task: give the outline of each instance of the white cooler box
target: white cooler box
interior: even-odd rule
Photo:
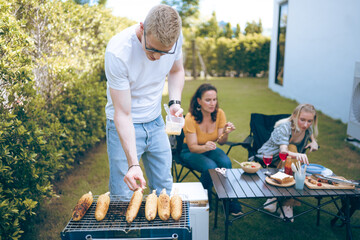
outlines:
[[[192,229],[192,240],[209,240],[209,206],[207,194],[207,190],[205,190],[200,182],[186,182],[184,183],[173,183],[173,186],[171,194],[172,196],[175,191],[186,200],[190,201],[190,226]]]

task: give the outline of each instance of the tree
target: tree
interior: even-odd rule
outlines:
[[[217,59],[217,64],[215,68],[217,73],[221,76],[225,76],[226,72],[231,69],[231,59],[228,57],[231,55],[232,47],[232,40],[224,37],[221,37],[217,39],[216,43],[216,47],[215,51]]]
[[[199,0],[162,0],[162,2],[161,3],[175,7],[179,14],[182,20],[182,24],[185,28],[186,27],[190,26],[190,21],[191,17],[196,17],[199,13]]]
[[[263,30],[262,25],[261,19],[259,19],[259,23],[254,22],[256,21],[248,22],[246,24],[245,31],[245,35],[252,34],[254,33],[261,34]]]
[[[211,17],[208,22],[205,22],[201,24],[200,25],[197,29],[197,36],[204,37],[214,37],[214,38],[218,37],[220,29],[218,25],[218,24],[215,11],[212,13],[212,17]]]
[[[233,34],[233,29],[232,31],[231,25],[232,24],[228,23],[225,25],[224,32],[224,37],[228,38],[232,38]]]
[[[268,71],[268,62],[270,47],[270,38],[264,36],[260,34],[250,34],[242,38],[244,50],[245,50],[244,67],[244,72],[250,73],[249,75],[254,77],[258,73],[262,71]]]
[[[235,37],[238,37],[240,33],[241,29],[240,30],[240,26],[238,23],[236,26],[236,29],[234,33]]]

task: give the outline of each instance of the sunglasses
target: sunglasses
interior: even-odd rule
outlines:
[[[144,38],[145,48],[147,51],[154,52],[162,54],[174,54],[176,50],[177,45],[177,41],[175,42],[175,46],[173,51],[172,52],[168,51],[162,51],[152,48],[148,48],[146,42],[146,35],[145,26],[144,29]]]

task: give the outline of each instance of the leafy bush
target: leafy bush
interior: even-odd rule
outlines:
[[[223,76],[227,76],[229,72],[234,71],[236,76],[238,76],[242,73],[254,76],[262,71],[267,72],[270,52],[270,38],[259,34],[250,34],[246,35],[240,35],[234,38],[217,37],[196,37],[196,47],[202,58],[206,67],[207,72],[212,75]],[[184,46],[184,50],[186,58],[185,65],[185,69],[192,69],[193,60],[192,57],[192,47],[190,41],[185,41]],[[202,68],[201,63],[196,53],[195,59],[198,73]],[[184,34],[185,38],[190,39],[193,37],[185,29]]]
[[[19,239],[23,231],[21,226],[35,213],[42,199],[52,196],[52,179],[71,167],[74,160],[80,154],[105,137],[104,125],[105,121],[104,107],[106,102],[106,87],[103,67],[105,47],[110,38],[117,32],[131,24],[127,19],[113,17],[110,12],[99,6],[78,5],[70,1],[65,2],[46,0],[39,1],[31,0],[0,0],[0,109],[0,239]]]

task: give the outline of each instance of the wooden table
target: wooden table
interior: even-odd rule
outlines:
[[[218,198],[216,200],[215,218],[214,227],[217,227],[218,200],[222,200],[223,202],[225,217],[225,239],[228,240],[228,226],[234,221],[253,213],[260,212],[270,215],[276,218],[281,218],[277,215],[269,212],[263,209],[263,205],[259,207],[255,207],[241,201],[244,199],[255,199],[264,198],[264,203],[267,198],[276,198],[280,202],[286,199],[294,199],[310,207],[311,208],[293,216],[294,218],[315,210],[317,211],[317,225],[319,225],[320,212],[324,212],[333,216],[336,216],[337,212],[333,213],[322,208],[325,206],[333,202],[339,212],[340,207],[337,203],[337,200],[344,199],[346,206],[345,215],[340,217],[340,219],[344,220],[346,225],[346,239],[352,239],[352,235],[350,223],[349,210],[349,198],[353,196],[360,196],[360,191],[359,187],[354,190],[312,190],[305,186],[303,190],[296,190],[294,186],[285,188],[273,186],[265,182],[266,177],[264,173],[267,169],[261,169],[255,174],[247,174],[241,169],[227,169],[225,176],[213,169],[209,170]],[[242,205],[252,209],[247,212],[231,219],[229,217],[229,203],[231,199],[239,199]],[[306,201],[311,197],[317,199],[317,205],[315,205]],[[321,200],[326,197],[331,199],[321,203]],[[268,169],[274,173],[278,170],[276,169]],[[290,221],[291,219],[285,217],[283,221]]]

